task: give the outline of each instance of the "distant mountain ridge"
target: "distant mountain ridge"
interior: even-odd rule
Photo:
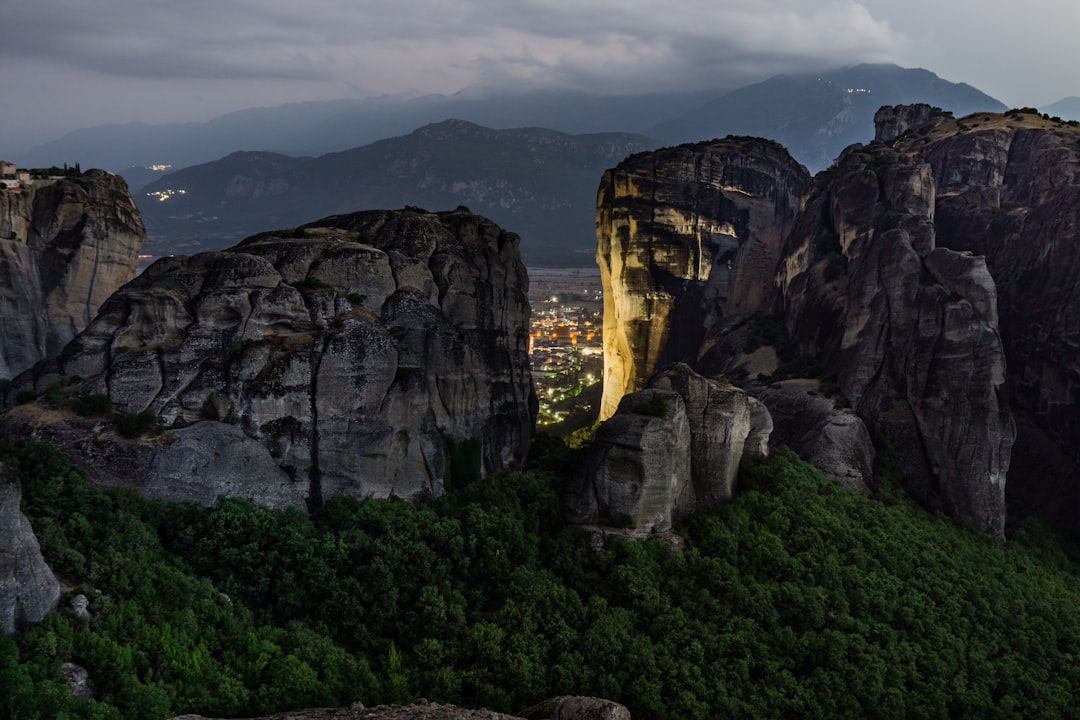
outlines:
[[[298,103],[241,110],[204,122],[155,125],[140,123],[110,124],[76,130],[60,138],[7,158],[25,165],[51,165],[54,158],[78,159],[84,167],[99,167],[119,172],[156,163],[168,163],[177,168],[208,162],[238,150],[268,151],[291,155],[319,155],[365,145],[384,138],[402,135],[422,126],[454,117],[494,128],[541,126],[573,134],[615,131],[638,132],[691,109],[725,91],[713,91],[606,96],[566,90],[548,90],[492,94],[479,91],[408,98],[391,96]]]
[[[221,159],[174,172],[145,187],[139,195],[150,236],[149,251],[161,254],[223,247],[267,225],[290,226],[311,218],[369,208],[412,206],[442,209],[465,205],[523,236],[522,251],[528,263],[580,265],[592,262],[596,181],[603,171],[626,156],[655,146],[658,142],[642,136],[620,133],[571,135],[541,128],[495,130],[461,120],[449,120],[420,128],[410,134],[319,157],[297,157],[265,152],[235,152]]]
[[[453,117],[492,128],[545,127],[567,133],[625,132],[649,135],[669,144],[740,134],[763,136],[784,143],[798,160],[814,170],[826,166],[843,146],[873,135],[872,113],[882,105],[925,101],[960,115],[972,112],[1005,110],[1004,105],[967,84],[947,82],[930,71],[887,64],[866,64],[799,75],[779,76],[738,89],[718,88],[689,92],[606,95],[559,89],[497,91],[473,87],[455,94],[409,97],[390,95],[353,99],[301,102],[235,111],[204,122],[153,125],[142,123],[111,124],[80,129],[24,152],[1,148],[16,163],[34,166],[66,161],[117,172],[163,162],[179,168],[215,160],[237,150],[268,151],[291,155],[319,155],[359,146]],[[845,93],[849,87],[871,90],[864,94]]]
[[[778,76],[731,92],[713,100],[680,117],[649,128],[646,133],[676,144],[732,135],[760,136],[779,142],[798,160],[814,172],[828,166],[845,146],[874,137],[874,114],[879,107],[920,102],[934,105],[960,116],[979,111],[1005,111],[1006,105],[967,84],[950,82],[925,69],[910,69],[888,64],[862,64],[828,72]]]

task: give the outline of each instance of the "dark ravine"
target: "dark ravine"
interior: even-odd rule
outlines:
[[[132,486],[145,494],[212,504],[218,495],[240,495],[274,507],[316,507],[330,495],[417,497],[442,493],[449,441],[480,440],[480,470],[491,472],[523,463],[537,410],[528,361],[528,280],[518,252],[518,237],[465,209],[437,214],[410,208],[329,217],[303,227],[253,236],[229,251],[160,260],[110,298],[90,326],[58,355],[16,378],[6,392],[9,408],[21,393],[41,394],[57,384],[70,396],[107,395],[119,413],[151,413],[166,432],[132,441],[117,437],[110,424],[33,404],[17,406],[2,422],[3,433],[49,438],[85,467],[99,484]]]

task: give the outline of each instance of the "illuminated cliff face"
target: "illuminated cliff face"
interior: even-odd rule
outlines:
[[[624,394],[640,390],[659,367],[672,361],[694,361],[710,328],[727,316],[768,308],[776,297],[775,270],[783,237],[792,224],[810,182],[808,172],[775,143],[759,139],[730,138],[706,144],[679,147],[633,156],[603,176],[597,197],[597,256],[604,292],[604,390],[600,419],[610,417]]]

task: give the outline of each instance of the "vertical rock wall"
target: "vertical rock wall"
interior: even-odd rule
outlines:
[[[770,308],[775,298],[774,276],[782,239],[794,220],[809,183],[809,174],[780,145],[761,139],[730,138],[632,156],[602,177],[597,199],[597,254],[604,294],[604,389],[600,418],[610,417],[624,394],[639,390],[658,368],[670,362],[695,359],[708,329],[727,315]]]
[[[123,178],[100,170],[92,170],[80,176],[37,186],[25,192],[0,190],[0,379],[10,378],[48,356],[56,353],[92,320],[99,307],[116,290],[135,276],[139,251],[145,239],[145,229]]]
[[[56,608],[60,597],[60,586],[55,576],[42,557],[39,544],[27,519],[20,510],[21,490],[18,478],[10,468],[0,462],[0,631],[8,635],[25,628],[27,624],[40,621],[44,616]]]

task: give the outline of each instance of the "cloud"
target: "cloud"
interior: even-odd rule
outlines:
[[[901,37],[854,0],[765,0],[673,0],[662,7],[653,0],[517,0],[407,0],[371,0],[287,0],[170,0],[97,0],[91,13],[83,0],[35,0],[29,3],[5,3],[0,9],[0,26],[6,29],[0,57],[39,58],[108,76],[141,78],[274,79],[352,84],[389,92],[402,90],[451,91],[474,82],[556,84],[592,89],[625,90],[652,87],[721,86],[786,71],[869,60],[886,60],[903,46]]]

